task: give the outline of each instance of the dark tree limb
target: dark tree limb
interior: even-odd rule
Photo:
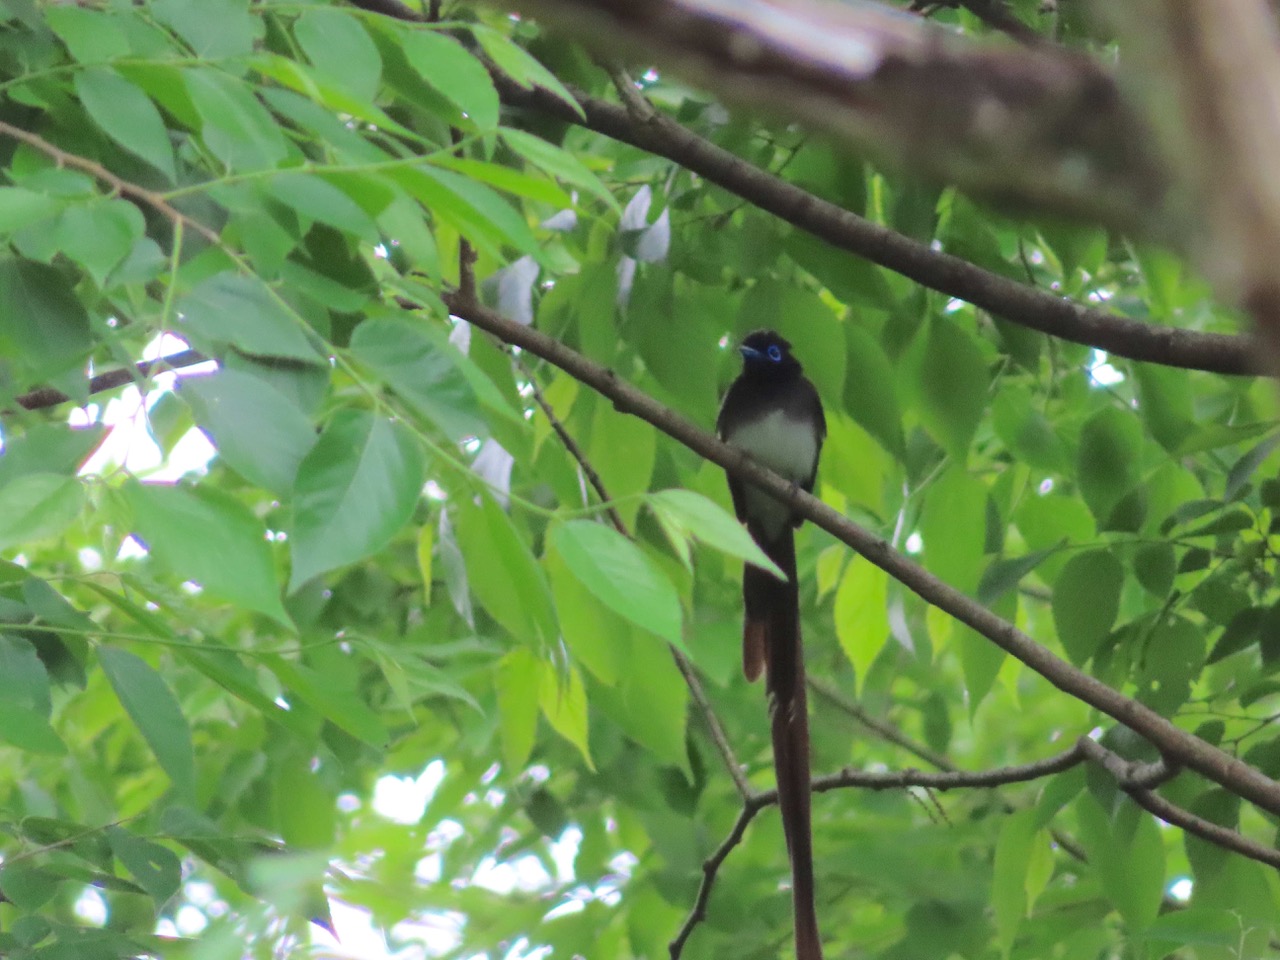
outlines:
[[[1280,282],[1276,278],[1276,264],[1280,257],[1280,80],[1280,44],[1274,12],[1265,0],[1135,0],[1125,3],[1094,4],[1115,26],[1122,44],[1125,89],[1148,116],[1173,184],[1172,194],[1180,207],[1195,214],[1181,218],[1189,225],[1178,246],[1194,260],[1224,300],[1248,309],[1268,349],[1273,370],[1280,370]]]
[[[595,47],[649,57],[725,98],[843,137],[859,150],[929,180],[955,184],[968,193],[1008,206],[1062,214],[1149,236],[1172,236],[1177,227],[1164,217],[1165,172],[1151,152],[1144,121],[1119,94],[1110,72],[1088,57],[1048,45],[1014,46],[977,41],[931,22],[876,3],[840,4],[814,0],[791,0],[785,5],[727,4],[706,0],[653,0],[642,4],[612,0],[523,0],[528,10]]]
[[[523,88],[495,70],[494,79],[504,103],[549,115],[665,158],[829,244],[912,279],[926,287],[967,302],[1012,323],[1132,360],[1233,375],[1262,373],[1267,371],[1252,337],[1206,333],[1146,323],[1114,315],[996,274],[845,210],[747,162],[656,111],[638,115],[630,108],[575,92],[583,116],[547,91]],[[350,0],[356,6],[385,13],[386,2]],[[400,19],[420,20],[412,10],[401,5]]]
[[[577,93],[585,120],[563,102],[539,89],[525,90],[501,76],[496,80],[504,102],[538,110],[668,159],[834,247],[855,254],[928,287],[974,305],[1008,321],[1062,339],[1090,346],[1127,359],[1225,374],[1255,374],[1265,372],[1252,337],[1199,332],[1133,320],[1093,308],[1000,275],[922,243],[826,201],[734,155],[660,113],[639,122],[622,106]]]
[[[151,360],[139,362],[135,366],[111,370],[95,376],[90,380],[88,393],[92,395],[142,380],[164,370],[176,370],[208,362],[212,359],[196,350],[188,350]],[[52,388],[39,388],[15,398],[15,404],[27,410],[45,409],[70,401],[72,397]]]
[[[1154,787],[1175,775],[1178,769],[1162,761],[1149,764],[1135,764],[1088,738],[1081,738],[1077,744],[1081,754],[1113,776],[1118,786],[1141,807],[1158,818],[1204,840],[1247,857],[1280,869],[1280,850],[1256,842],[1231,829],[1204,819],[1169,801],[1155,792]]]
[[[640,417],[682,444],[790,507],[796,516],[806,519],[835,536],[929,603],[945,611],[1027,665],[1064,692],[1092,706],[1145,737],[1166,757],[1182,764],[1270,812],[1280,815],[1280,784],[1253,767],[1174,725],[1166,718],[1065,661],[1019,629],[895,550],[890,544],[695,425],[620,378],[612,371],[541,332],[513,322],[490,309],[447,292],[443,298],[451,312],[501,339],[547,360],[610,399],[618,410]]]

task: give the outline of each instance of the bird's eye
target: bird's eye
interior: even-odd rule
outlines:
[[[770,345],[767,349],[767,354],[770,360],[774,362],[780,362],[782,358],[782,352],[779,346],[775,344],[776,345]]]

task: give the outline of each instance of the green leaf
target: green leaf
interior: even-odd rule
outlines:
[[[165,175],[169,182],[176,182],[177,176],[172,145],[159,110],[142,90],[113,70],[104,67],[88,69],[75,75],[75,90],[92,120],[118,144],[145,161]]]
[[[472,436],[485,438],[490,432],[480,409],[475,389],[463,369],[466,360],[440,331],[421,323],[416,324],[403,319],[373,317],[359,324],[349,346],[355,358],[372,369],[384,383],[435,423],[451,440],[459,441]]]
[[[196,775],[190,728],[172,691],[156,671],[136,655],[115,647],[102,645],[97,648],[98,660],[124,710],[140,731],[179,794],[189,800],[195,797]]]
[[[682,647],[682,615],[678,594],[668,579],[636,545],[604,524],[583,520],[573,520],[553,527],[549,536],[550,543],[564,561],[571,572],[605,605],[631,622],[659,636],[678,647]]]
[[[847,321],[844,325],[847,371],[844,394],[845,408],[888,452],[901,459],[906,454],[896,390],[897,376],[887,355],[877,338],[859,324]]]
[[[250,12],[248,0],[155,0],[150,8],[156,17],[170,26],[190,44],[195,55],[203,59],[214,60],[248,54],[261,33],[261,21]]]
[[[638,496],[648,492],[656,457],[656,432],[654,427],[636,417],[621,414],[605,403],[597,403],[595,407],[587,456],[599,475],[609,495],[619,501],[615,505],[625,524],[633,525],[642,502]]]
[[[181,882],[182,870],[178,857],[168,848],[140,837],[118,826],[107,826],[106,836],[113,853],[153,899],[159,909],[176,893]]]
[[[293,566],[288,590],[292,593],[314,577],[380,551],[411,519],[425,480],[425,459],[420,445],[404,425],[359,410],[345,409],[334,416],[300,466],[296,480],[290,543]]]
[[[499,662],[496,672],[496,680],[501,738],[504,764],[512,771],[522,770],[530,756],[536,736],[541,667],[539,662],[528,648],[521,647],[512,651]]]
[[[547,573],[555,603],[557,618],[564,641],[575,661],[581,663],[601,684],[614,686],[628,665],[626,661],[625,645],[620,638],[629,636],[631,628],[629,623],[600,600],[572,573],[558,553],[553,552],[543,557],[543,566]]]
[[[539,704],[544,715],[554,730],[579,750],[589,770],[595,770],[590,754],[587,703],[581,676],[575,668],[570,667],[566,677],[562,677],[553,664],[540,662]]]
[[[262,657],[262,662],[274,673],[291,694],[310,706],[332,723],[358,739],[379,750],[387,744],[388,734],[380,718],[350,686],[355,677],[350,675],[339,678],[297,662],[280,657]]]
[[[1165,853],[1160,831],[1151,817],[1131,805],[1123,806],[1116,818],[1110,820],[1092,795],[1086,794],[1075,804],[1080,826],[1080,838],[1089,856],[1090,867],[1098,876],[1104,893],[1120,913],[1128,929],[1137,935],[1149,927],[1159,914],[1165,883]]]
[[[358,19],[345,10],[323,7],[310,7],[294,22],[293,31],[296,39],[313,66],[335,84],[361,100],[372,101],[377,93],[381,74],[382,62],[376,46]]]
[[[0,235],[9,236],[30,225],[53,217],[63,209],[64,203],[56,197],[18,187],[7,187],[0,187]]]
[[[927,490],[920,525],[920,533],[923,540],[926,566],[939,577],[958,589],[972,594],[978,586],[985,545],[987,487],[959,466],[952,466]]]
[[[123,488],[124,496],[134,515],[135,529],[157,562],[181,579],[195,581],[213,595],[267,616],[287,627],[292,625],[280,599],[280,587],[265,528],[247,507],[231,496],[208,485],[189,487],[131,482]]]
[[[555,75],[524,49],[499,31],[477,24],[470,24],[470,30],[486,54],[502,71],[523,88],[540,87],[546,90],[571,107],[577,115],[585,120],[585,114],[574,96]]]
[[[1096,518],[1100,529],[1107,529],[1116,506],[1138,481],[1138,455],[1142,448],[1142,430],[1135,416],[1115,407],[1105,407],[1087,421],[1081,433],[1078,457],[1078,477],[1083,497]]]
[[[651,494],[647,503],[665,524],[670,524],[677,530],[691,535],[701,542],[730,556],[741,559],[770,572],[784,580],[786,575],[764,553],[741,524],[712,500],[690,490],[672,489]]]
[[[1038,829],[1035,809],[1026,809],[1003,817],[995,849],[992,886],[992,903],[995,915],[998,943],[1003,955],[1007,957],[1027,912],[1027,899],[1026,883],[1032,848]]]
[[[66,207],[50,238],[58,250],[83,267],[99,285],[105,285],[107,278],[143,238],[145,223],[138,206],[125,201],[106,199]]]
[[[563,182],[580,188],[604,201],[612,211],[621,215],[621,208],[611,192],[601,179],[573,154],[526,131],[503,126],[499,131],[502,138],[512,150],[531,164]]]
[[[1108,635],[1119,611],[1120,595],[1124,577],[1122,566],[1110,551],[1096,550],[1077,554],[1065,566],[1054,584],[1052,612],[1059,639],[1073,663],[1080,665],[1089,659]]]
[[[22,750],[37,754],[60,756],[67,754],[67,747],[50,725],[48,717],[40,712],[17,704],[0,702],[0,740]]]
[[[82,63],[98,63],[126,55],[130,52],[129,41],[116,19],[107,11],[90,9],[74,6],[57,5],[44,8],[41,12],[49,26],[63,42],[74,59]]]
[[[1034,404],[1030,390],[1003,385],[995,397],[992,409],[993,423],[997,434],[1008,449],[1017,459],[1039,469],[1055,473],[1063,472],[1069,467],[1069,459],[1064,444],[1045,415]]]
[[[951,321],[939,320],[930,323],[920,336],[921,343],[911,349],[913,363],[908,363],[908,382],[921,418],[926,428],[943,447],[961,464],[965,461],[970,443],[988,403],[989,376],[983,355],[971,337]]]
[[[229,345],[248,356],[287,359],[309,364],[322,363],[322,357],[299,319],[258,278],[226,272],[216,274],[200,283],[179,301],[178,309],[183,321],[180,328],[194,344],[212,353]]]
[[[690,784],[694,778],[690,767],[686,725],[689,699],[689,688],[669,651],[640,637],[631,637],[626,632],[610,634],[610,639],[620,646],[625,669],[615,689],[593,690],[592,699],[633,740],[652,753],[657,761],[681,770]]]
[[[305,218],[331,226],[340,231],[348,233],[370,244],[376,244],[380,238],[379,231],[370,216],[344,191],[321,177],[300,173],[286,173],[274,177],[268,182],[267,190],[273,197]]]
[[[1190,695],[1192,684],[1200,674],[1205,662],[1205,641],[1202,628],[1183,618],[1170,616],[1158,623],[1153,629],[1149,638],[1149,652],[1136,679],[1139,699],[1158,713],[1170,717],[1184,704]]]
[[[1138,409],[1151,434],[1161,446],[1171,453],[1175,452],[1196,425],[1196,417],[1193,405],[1194,392],[1190,389],[1189,371],[1145,363],[1136,363],[1131,366],[1140,391]]]
[[[1022,580],[1057,551],[1051,549],[1035,551],[1016,558],[995,560],[991,562],[983,573],[977,592],[976,599],[985,606],[990,606],[1011,590],[1015,589]]]
[[[1138,582],[1150,593],[1157,598],[1164,599],[1172,588],[1176,569],[1176,560],[1173,546],[1168,543],[1152,543],[1141,546],[1134,554],[1134,569]]]
[[[864,558],[855,556],[848,564],[836,592],[834,611],[836,634],[842,648],[854,668],[857,688],[861,690],[871,666],[879,655],[889,636],[888,605],[888,574]]]
[[[210,68],[194,68],[181,71],[186,90],[201,119],[201,136],[209,150],[231,170],[239,172],[274,168],[289,155],[289,147],[280,127],[258,100],[252,88],[234,77]]]
[[[455,516],[457,537],[465,558],[471,591],[490,615],[517,640],[524,643],[552,641],[556,634],[556,623],[548,585],[529,548],[509,518],[488,493],[480,495],[478,504],[468,500],[457,504]]]
[[[85,503],[83,487],[78,478],[50,473],[28,473],[14,478],[0,487],[0,549],[32,546],[36,543],[60,536],[80,515]]]
[[[21,362],[32,378],[37,380],[63,373],[83,362],[92,347],[88,315],[63,273],[53,268],[27,260],[4,256],[0,261],[0,350]]]
[[[498,94],[485,67],[457,41],[445,34],[427,30],[413,30],[400,32],[401,46],[409,63],[418,74],[459,110],[469,125],[484,132],[497,128],[500,105]]]
[[[223,460],[249,481],[282,496],[291,492],[299,466],[316,441],[316,434],[310,420],[291,399],[266,380],[237,369],[223,368],[211,376],[187,377],[180,382],[180,394],[191,406],[198,425],[209,434]]]
[[[493,191],[454,172],[430,166],[408,169],[398,168],[389,172],[388,176],[402,186],[427,209],[496,257],[500,257],[504,246],[509,245],[526,254],[541,255],[532,231],[523,217]]]

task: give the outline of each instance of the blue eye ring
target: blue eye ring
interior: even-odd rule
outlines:
[[[769,359],[774,362],[780,362],[782,359],[782,352],[779,346],[775,344],[768,346],[766,353]]]

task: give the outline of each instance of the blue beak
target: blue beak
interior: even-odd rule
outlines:
[[[740,345],[739,350],[745,360],[759,360],[764,359],[765,355],[761,351],[746,345]]]

